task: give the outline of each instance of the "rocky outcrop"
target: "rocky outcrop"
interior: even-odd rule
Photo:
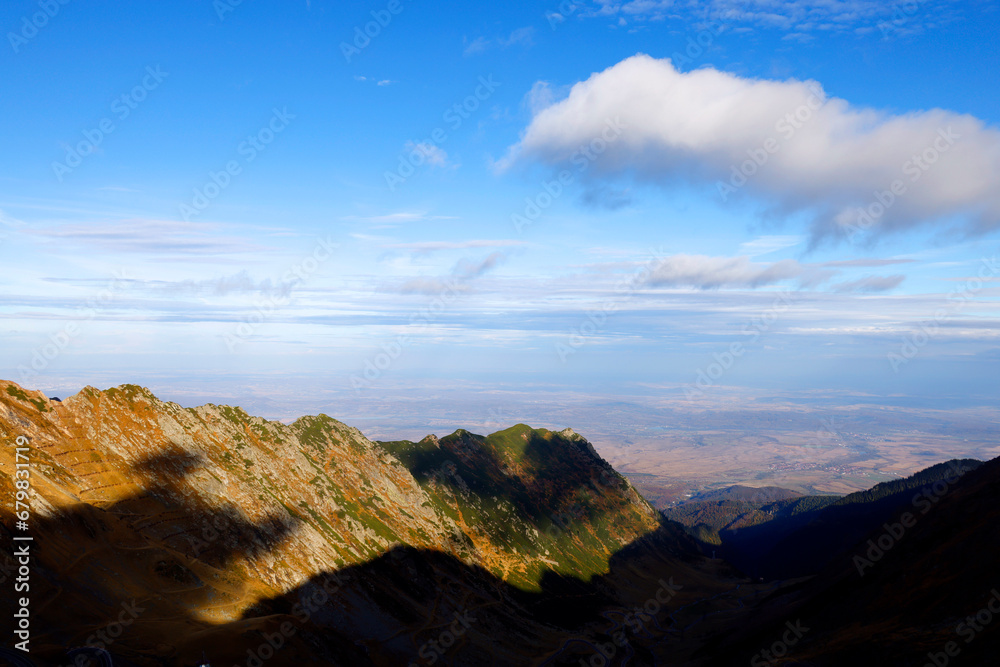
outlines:
[[[659,527],[657,512],[580,436],[569,430],[558,433],[519,425],[487,437],[461,431],[439,439],[431,435],[420,442],[373,442],[359,431],[325,415],[304,417],[287,425],[250,416],[237,407],[210,405],[190,409],[160,400],[142,387],[127,385],[102,391],[89,387],[62,402],[0,380],[0,495],[14,498],[15,439],[26,437],[31,462],[29,531],[35,542],[32,602],[39,629],[34,646],[45,652],[81,644],[130,600],[144,609],[125,642],[134,656],[169,654],[165,633],[197,634],[222,624],[245,624],[269,604],[332,572],[360,566],[403,548],[440,554],[522,591],[540,591],[545,576],[572,577],[581,581],[609,572],[611,555]],[[0,512],[5,532],[14,530],[13,508],[5,502]],[[9,571],[9,553],[0,562]]]

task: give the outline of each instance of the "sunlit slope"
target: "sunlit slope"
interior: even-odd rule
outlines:
[[[143,610],[124,643],[132,655],[169,655],[174,648],[169,636],[193,636],[219,624],[245,623],[259,601],[278,598],[318,575],[368,563],[401,545],[443,555],[497,577],[519,590],[538,590],[542,577],[553,572],[584,581],[608,571],[611,555],[659,527],[658,513],[580,437],[568,430],[558,433],[518,426],[487,437],[460,431],[440,439],[429,437],[419,443],[378,443],[328,416],[303,417],[289,426],[250,416],[238,408],[210,405],[190,409],[159,400],[144,388],[128,385],[103,391],[89,387],[62,402],[0,380],[0,494],[13,498],[14,439],[28,437],[32,476],[30,534],[35,538],[33,595],[38,650],[82,643],[133,599]],[[14,527],[13,507],[0,509],[5,534]],[[0,565],[10,567],[9,553],[2,554]]]

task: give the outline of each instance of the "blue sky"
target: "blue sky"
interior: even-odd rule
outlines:
[[[994,44],[1000,17],[995,2],[768,1],[495,3],[190,1],[142,3],[6,2],[0,11],[0,97],[5,122],[0,127],[0,375],[30,387],[61,391],[133,381],[168,395],[237,393],[250,377],[301,378],[335,396],[404,395],[423,379],[478,382],[483,386],[656,387],[677,400],[703,399],[722,387],[902,395],[953,395],[974,404],[991,400],[999,357],[997,254],[1000,220],[1000,54]],[[897,179],[901,187],[884,210],[871,209]]]

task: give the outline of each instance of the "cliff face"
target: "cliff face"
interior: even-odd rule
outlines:
[[[460,431],[439,439],[431,435],[420,442],[380,443],[325,415],[301,418],[290,426],[249,416],[238,408],[210,405],[190,409],[159,400],[146,389],[129,385],[103,391],[89,387],[62,402],[0,380],[0,495],[14,498],[15,438],[27,437],[31,467],[30,529],[35,557],[30,596],[37,629],[32,649],[82,645],[130,600],[143,609],[142,620],[132,625],[126,642],[135,655],[167,655],[178,645],[165,636],[189,636],[258,617],[307,582],[330,572],[363,566],[403,547],[442,556],[456,565],[494,576],[516,591],[540,591],[543,578],[558,575],[585,582],[608,571],[612,554],[658,528],[658,513],[578,435],[568,430],[557,433],[519,425],[487,437]],[[0,510],[4,532],[13,533],[13,509],[5,500]],[[0,565],[10,572],[9,550],[5,550]]]

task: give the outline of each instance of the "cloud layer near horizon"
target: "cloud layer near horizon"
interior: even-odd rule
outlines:
[[[708,68],[682,73],[668,60],[638,54],[576,84],[565,99],[537,112],[522,138],[500,165],[535,162],[558,167],[580,158],[580,149],[605,134],[609,122],[619,122],[625,130],[590,161],[589,180],[630,176],[668,188],[692,182],[726,203],[749,196],[767,203],[776,213],[808,212],[812,217],[812,242],[839,237],[853,241],[935,224],[977,236],[1000,228],[1000,131],[971,116],[938,109],[895,115],[850,105],[846,100],[828,97],[817,82],[756,80]]]

